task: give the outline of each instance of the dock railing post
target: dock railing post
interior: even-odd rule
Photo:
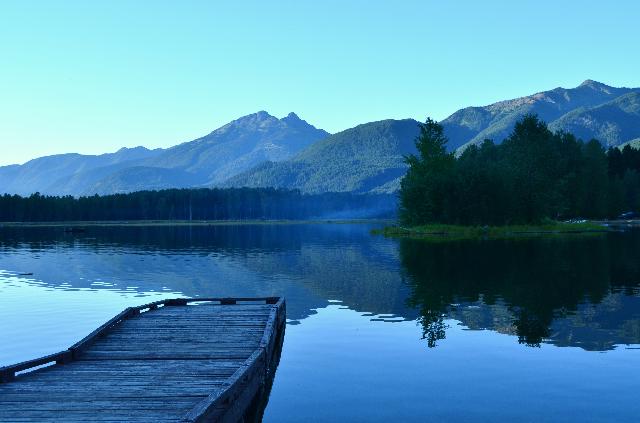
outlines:
[[[56,361],[56,364],[66,364],[72,361],[73,361],[73,351],[69,350],[62,352],[61,354]]]
[[[6,383],[11,381],[15,379],[15,372],[11,370],[4,370],[0,371],[0,383]]]

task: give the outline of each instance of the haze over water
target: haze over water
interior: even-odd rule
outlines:
[[[283,350],[264,420],[269,422],[330,421],[516,420],[521,421],[631,421],[640,413],[637,397],[640,386],[640,231],[581,237],[439,243],[389,239],[369,235],[375,224],[294,224],[191,227],[90,227],[85,234],[65,234],[61,228],[0,228],[0,331],[4,340],[0,347],[0,366],[51,353],[68,347],[127,306],[175,296],[286,296],[288,321]]]

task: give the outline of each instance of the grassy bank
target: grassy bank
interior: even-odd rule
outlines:
[[[553,222],[535,225],[476,226],[469,226],[436,224],[413,227],[389,226],[382,229],[375,230],[371,233],[383,235],[387,237],[410,238],[441,240],[486,239],[514,238],[578,234],[591,234],[604,233],[611,230],[601,223],[593,222],[573,223]]]

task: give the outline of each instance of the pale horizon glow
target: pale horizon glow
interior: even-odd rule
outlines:
[[[198,138],[238,117],[264,110],[280,119],[292,111],[311,124],[333,133],[367,122],[390,118],[443,119],[462,107],[480,106],[560,87],[573,88],[588,78],[613,86],[640,87],[637,18],[640,14],[640,3],[631,0],[606,3],[589,0],[577,3],[546,0],[513,2],[493,0],[448,2],[422,1],[242,1],[221,3],[208,1],[162,2],[118,0],[104,3],[76,1],[1,2],[0,11],[4,23],[0,27],[0,165],[25,162],[36,157],[62,153],[102,154],[127,147],[165,148]]]

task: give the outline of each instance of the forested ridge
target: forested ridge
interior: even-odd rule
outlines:
[[[6,194],[0,197],[0,221],[9,222],[101,221],[144,220],[231,220],[335,218],[364,217],[388,217],[392,212],[393,197],[386,195],[357,195],[346,193],[329,193],[317,195],[306,195],[294,190],[280,190],[269,188],[232,188],[228,189],[172,189],[156,191],[141,191],[132,193],[101,196],[96,195],[76,198],[69,196],[46,196],[36,193],[28,197]]]
[[[499,146],[489,139],[478,145],[471,145],[458,156],[447,151],[447,138],[441,125],[429,118],[420,128],[420,134],[416,141],[417,155],[409,155],[406,159],[409,169],[401,184],[400,197],[400,219],[405,224],[414,226],[438,223],[466,225],[495,225],[535,223],[550,219],[590,218],[594,219],[613,218],[623,212],[640,209],[640,151],[628,146],[605,150],[597,139],[584,142],[568,132],[553,132],[536,115],[528,115],[517,122],[511,134]]]
[[[289,160],[274,163],[266,162],[227,181],[223,186],[234,187],[274,187],[288,189],[298,189],[306,193],[339,192],[368,193],[396,193],[399,187],[399,181],[407,170],[402,156],[416,151],[412,142],[418,134],[419,122],[411,119],[403,120],[385,120],[363,124],[332,135],[311,145]]]

